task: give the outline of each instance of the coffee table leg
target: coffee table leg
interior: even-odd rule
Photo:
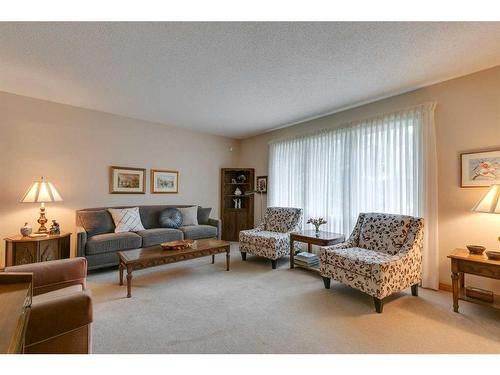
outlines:
[[[123,277],[124,267],[122,263],[120,263],[119,266],[119,285],[122,286],[123,286]]]
[[[131,290],[132,272],[132,268],[133,267],[129,266],[127,268],[127,298],[131,298]]]
[[[230,269],[230,249],[228,249],[226,253],[226,270],[229,271]]]
[[[212,264],[214,264],[215,260],[215,254],[213,254],[212,257]]]

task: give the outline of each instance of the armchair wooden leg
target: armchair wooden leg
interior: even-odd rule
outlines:
[[[373,297],[375,308],[377,313],[382,313],[383,309],[383,300],[375,297]]]
[[[275,259],[273,260],[271,260],[272,269],[276,269],[277,264],[277,260]]]
[[[327,277],[323,276],[322,279],[323,279],[324,285],[326,289],[330,289],[331,278],[329,277]]]
[[[418,296],[418,284],[415,284],[411,286],[411,291],[413,296]]]
[[[241,252],[241,256],[243,261],[246,261],[246,257],[247,253],[245,252]]]

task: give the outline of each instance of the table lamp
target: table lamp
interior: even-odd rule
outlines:
[[[471,211],[479,212],[500,214],[500,184],[491,185],[489,190],[474,207]],[[500,236],[498,239],[500,240]]]
[[[45,225],[48,221],[45,216],[45,202],[55,202],[62,201],[62,198],[52,183],[45,181],[43,177],[38,181],[34,181],[23,197],[21,201],[23,203],[41,203],[40,210],[40,216],[37,222],[41,225],[36,233],[42,234],[49,233]]]

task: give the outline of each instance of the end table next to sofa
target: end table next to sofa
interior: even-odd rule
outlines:
[[[290,267],[292,270],[295,266],[294,261],[294,251],[292,251],[295,241],[299,242],[303,242],[308,244],[308,252],[311,253],[312,251],[312,245],[325,246],[329,246],[337,244],[345,241],[344,235],[337,233],[328,232],[324,231],[319,231],[317,234],[315,230],[305,230],[298,232],[294,232],[290,234]],[[306,268],[314,271],[319,272],[319,269],[314,268],[310,267],[306,267],[297,265],[299,267]]]

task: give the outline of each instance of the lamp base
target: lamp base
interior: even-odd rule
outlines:
[[[41,203],[40,212],[40,216],[37,221],[40,225],[41,226],[37,229],[39,230],[34,233],[38,234],[48,234],[49,232],[45,225],[47,222],[48,221],[46,217],[45,216],[45,207],[44,203]]]

